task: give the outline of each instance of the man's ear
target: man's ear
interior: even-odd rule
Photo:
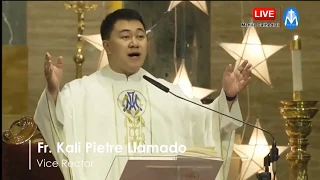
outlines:
[[[109,45],[109,41],[107,40],[103,40],[103,46],[107,54],[111,54],[110,46]]]

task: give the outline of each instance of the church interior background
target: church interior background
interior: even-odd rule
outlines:
[[[272,7],[276,9],[276,17],[274,21],[283,24],[283,13],[287,7],[295,7],[299,13],[299,24],[295,29],[291,30],[283,26],[276,28],[253,28],[257,33],[262,45],[270,45],[281,46],[264,61],[268,72],[265,78],[260,78],[254,74],[251,83],[240,95],[240,104],[244,120],[253,124],[257,124],[271,132],[275,137],[281,153],[278,163],[278,179],[288,179],[293,172],[290,168],[290,161],[286,159],[286,154],[290,152],[288,132],[292,138],[294,133],[305,134],[308,140],[307,153],[311,153],[311,158],[306,166],[309,180],[316,180],[320,167],[320,114],[315,112],[319,106],[315,101],[320,101],[320,66],[319,53],[320,39],[319,10],[320,2],[258,1],[236,1],[232,2],[214,1],[206,1],[207,14],[204,10],[204,6],[198,6],[190,1],[182,2],[168,12],[170,1],[89,1],[82,1],[97,7],[84,13],[84,28],[83,35],[98,35],[101,21],[109,13],[118,8],[131,8],[139,11],[144,18],[148,32],[149,45],[148,57],[143,67],[155,76],[172,82],[176,79],[179,68],[183,66],[192,86],[206,89],[212,93],[203,100],[209,102],[217,96],[219,91],[214,91],[221,89],[222,73],[228,64],[236,64],[235,58],[224,49],[222,43],[236,43],[241,44],[248,28],[241,28],[241,22],[250,22],[252,9],[256,7]],[[102,49],[84,40],[82,50],[85,59],[81,69],[81,74],[77,73],[74,58],[76,51],[78,28],[78,16],[72,8],[67,9],[64,1],[48,1],[44,2],[26,1],[3,1],[2,6],[2,78],[3,82],[2,103],[2,123],[3,141],[11,143],[5,133],[12,124],[23,117],[29,118],[33,116],[39,98],[45,86],[45,80],[43,72],[43,62],[45,53],[49,52],[55,59],[60,55],[64,57],[64,73],[63,84],[83,75],[89,75],[97,70]],[[292,51],[289,46],[296,34],[301,39],[302,53],[301,57],[303,90],[295,96],[296,100],[303,101],[309,118],[300,123],[302,127],[298,127],[299,123],[286,121],[285,117],[293,116],[299,110],[290,113],[288,109],[292,110],[293,106],[288,105],[293,101],[293,92]],[[239,161],[232,164],[229,179],[256,179],[255,172],[246,172],[259,167],[253,155],[251,164]],[[237,129],[235,154],[242,149],[242,145],[250,144],[254,130],[250,127]],[[260,132],[259,137],[263,137],[264,146],[272,143],[268,135],[263,136]],[[285,101],[289,107],[284,108]]]

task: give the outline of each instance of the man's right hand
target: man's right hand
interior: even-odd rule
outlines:
[[[51,56],[49,53],[46,53],[44,67],[44,71],[47,83],[47,89],[51,95],[55,102],[56,102],[57,96],[59,92],[60,85],[63,73],[63,66],[62,62],[63,58],[62,56],[59,57],[55,65],[52,63]]]

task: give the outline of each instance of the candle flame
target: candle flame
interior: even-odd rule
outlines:
[[[299,36],[297,35],[295,35],[294,38],[294,40],[298,40]]]

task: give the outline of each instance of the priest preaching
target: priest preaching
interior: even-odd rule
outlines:
[[[148,76],[168,87],[170,91],[187,99],[181,88],[162,79],[156,78],[142,68],[147,52],[147,41],[145,25],[142,18],[138,12],[128,9],[120,9],[108,15],[103,21],[100,28],[101,37],[103,41],[103,46],[108,56],[109,64],[90,75],[69,82],[60,91],[60,86],[63,73],[63,60],[61,56],[54,63],[50,54],[46,53],[45,57],[44,70],[47,85],[40,98],[34,118],[47,144],[58,163],[67,161],[73,164],[80,162],[89,162],[91,166],[59,166],[66,180],[103,180],[108,179],[117,180],[123,169],[120,162],[115,169],[114,159],[116,155],[137,155],[127,148],[135,145],[143,147],[147,145],[155,147],[174,146],[179,150],[192,147],[213,147],[222,158],[230,157],[233,148],[234,136],[234,130],[242,126],[242,123],[182,100],[162,91],[144,79],[143,75]],[[207,107],[241,120],[242,118],[238,100],[238,95],[249,83],[251,76],[251,64],[245,61],[234,70],[231,64],[225,68],[222,81],[222,89],[219,96]],[[224,158],[224,163],[216,179],[225,180],[229,170],[230,160]],[[111,151],[95,149],[99,146],[106,147],[107,143]],[[188,98],[195,102],[202,103],[199,99]],[[71,151],[75,144],[77,151]],[[87,148],[87,144],[97,147]],[[64,148],[69,150],[57,151]]]

